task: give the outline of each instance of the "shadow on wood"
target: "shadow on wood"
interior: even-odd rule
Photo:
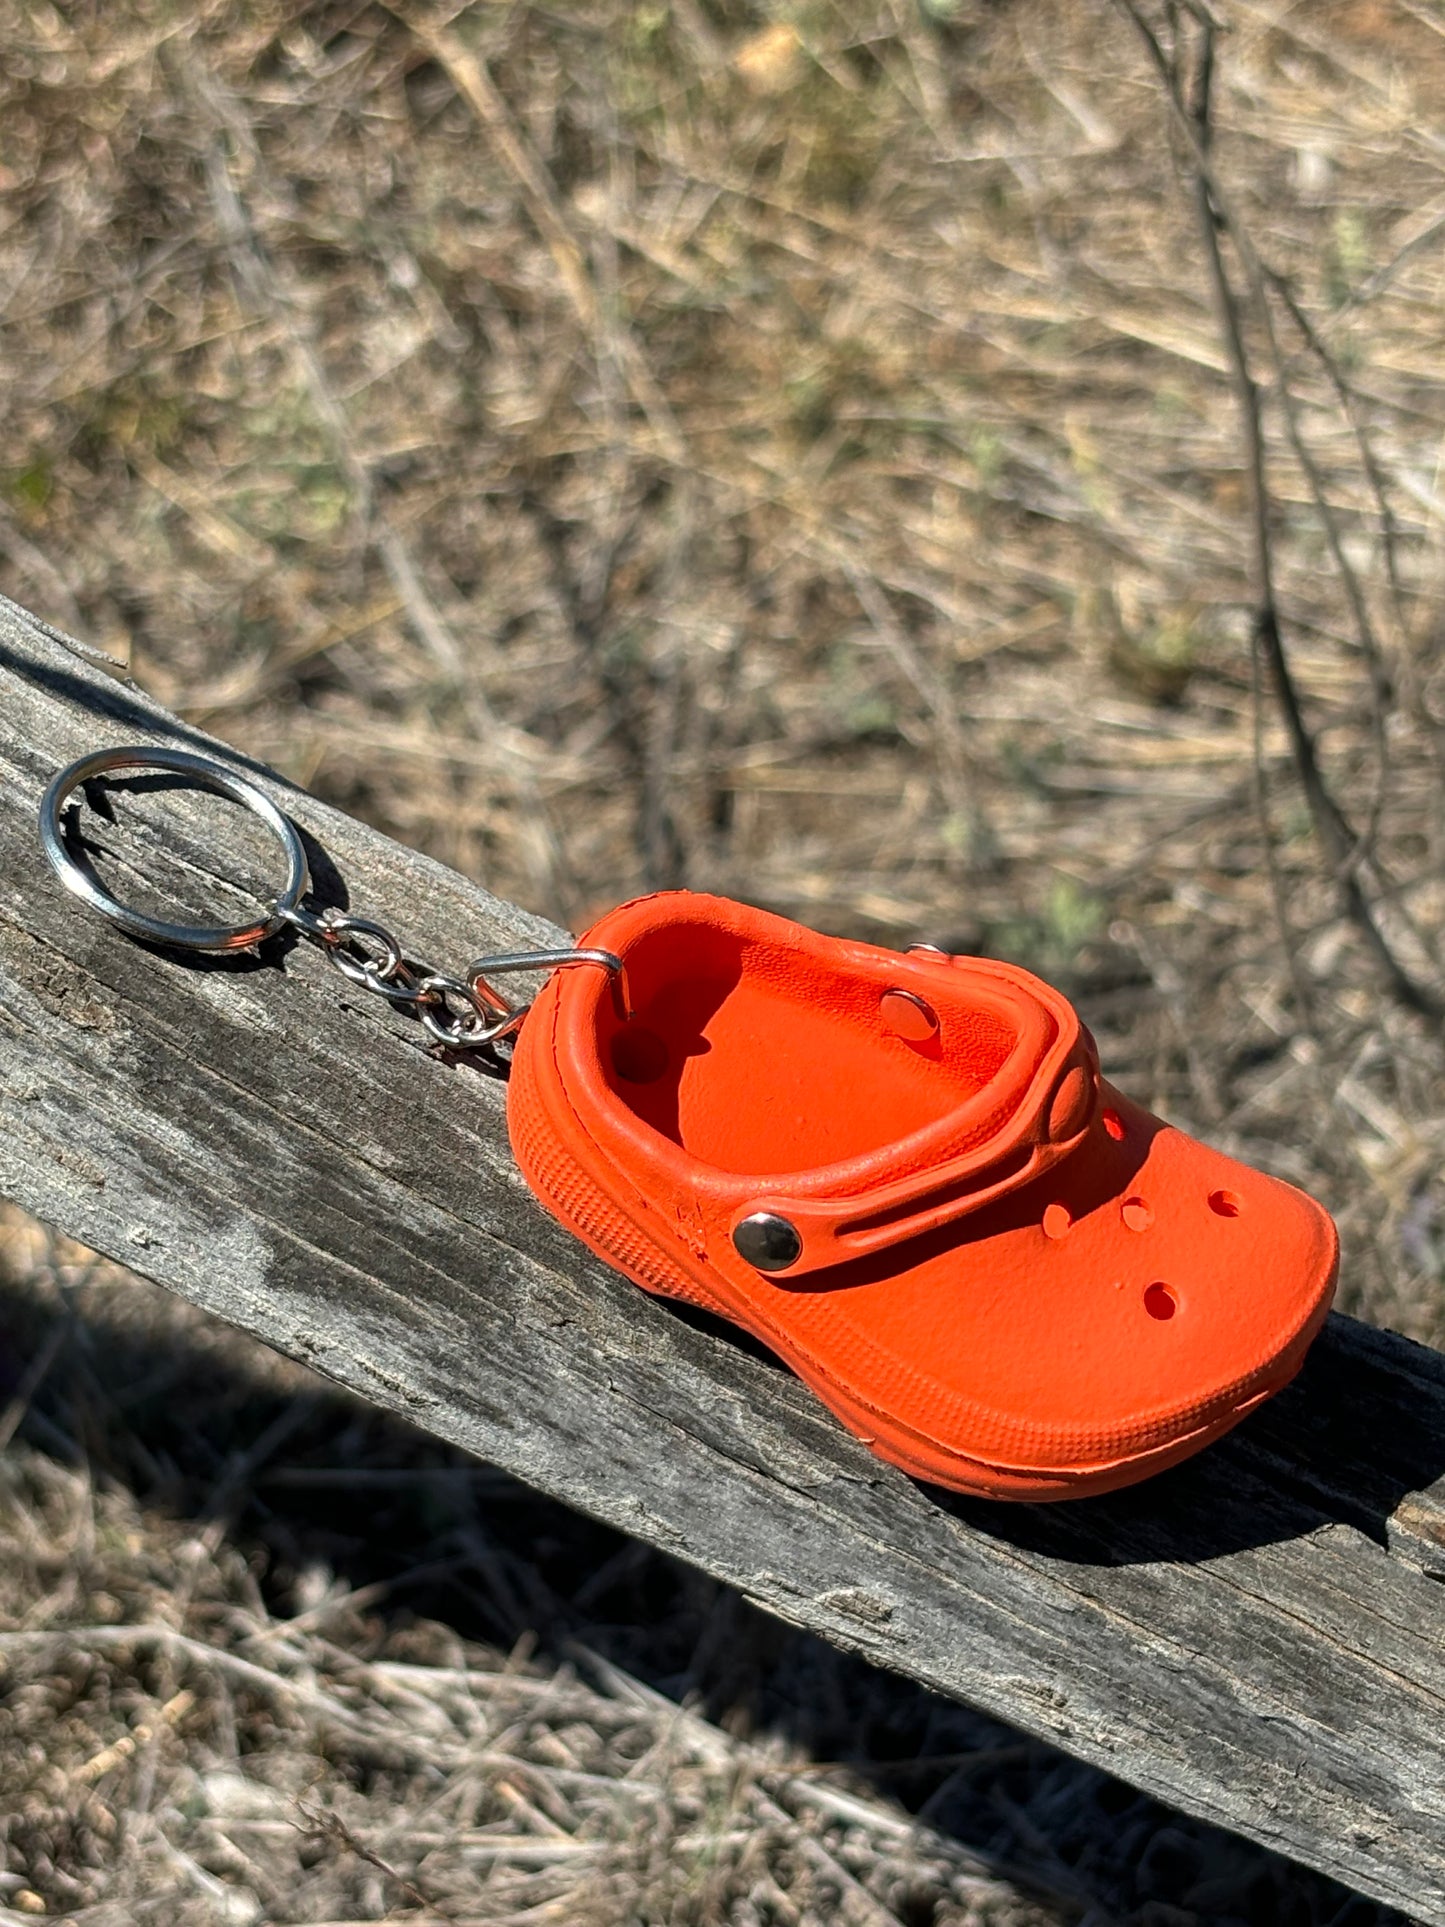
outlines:
[[[1107,1566],[1164,1560],[1191,1564],[1344,1526],[1414,1562],[1433,1577],[1445,1578],[1445,1504],[1424,1492],[1445,1474],[1445,1379],[1439,1356],[1393,1335],[1372,1334],[1382,1349],[1373,1359],[1363,1327],[1334,1316],[1293,1384],[1208,1453],[1129,1491],[1064,1507],[1001,1510],[961,1501],[956,1508],[976,1529],[1014,1545]],[[937,1494],[939,1500],[954,1509],[953,1495]]]

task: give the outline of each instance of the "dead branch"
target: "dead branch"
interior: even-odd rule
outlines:
[[[1371,854],[1372,827],[1358,832],[1328,786],[1288,657],[1276,588],[1272,528],[1273,514],[1260,388],[1254,376],[1245,337],[1243,306],[1224,257],[1220,234],[1227,232],[1244,270],[1252,306],[1265,333],[1276,378],[1276,390],[1293,450],[1305,473],[1372,672],[1372,685],[1377,703],[1381,700],[1377,647],[1358,585],[1344,555],[1319,475],[1301,435],[1269,299],[1271,281],[1212,164],[1216,20],[1201,0],[1188,0],[1170,9],[1171,43],[1168,47],[1135,0],[1114,0],[1140,37],[1163,85],[1173,123],[1184,138],[1187,174],[1238,408],[1249,491],[1254,645],[1267,663],[1311,820],[1340,891],[1343,908],[1374,954],[1393,995],[1408,1008],[1437,1018],[1445,1013],[1445,1002],[1405,967],[1384,935],[1360,879]],[[1382,720],[1376,738],[1383,759],[1384,743]],[[1187,24],[1194,24],[1191,60]]]

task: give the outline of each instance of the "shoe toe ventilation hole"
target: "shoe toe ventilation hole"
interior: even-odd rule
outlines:
[[[611,1046],[612,1065],[617,1076],[625,1082],[643,1084],[654,1082],[663,1075],[668,1066],[667,1048],[663,1040],[654,1033],[635,1025],[631,1025],[615,1034]]]
[[[1121,1142],[1125,1136],[1125,1128],[1124,1123],[1118,1112],[1111,1108],[1105,1110],[1102,1114],[1102,1122],[1105,1130],[1111,1139]]]
[[[1151,1207],[1143,1197],[1132,1196],[1125,1199],[1121,1206],[1121,1218],[1126,1227],[1134,1231],[1141,1232],[1147,1230],[1154,1222],[1154,1215]]]
[[[1047,1206],[1042,1215],[1041,1226],[1045,1235],[1054,1240],[1062,1239],[1070,1230],[1073,1222],[1071,1214],[1066,1206],[1061,1203],[1055,1202]]]
[[[1211,1192],[1208,1197],[1208,1208],[1218,1216],[1231,1219],[1239,1216],[1242,1208],[1242,1202],[1237,1193],[1228,1189],[1218,1189]]]
[[[1144,1307],[1149,1316],[1157,1321],[1165,1321],[1174,1317],[1177,1309],[1177,1300],[1169,1286],[1161,1282],[1153,1282],[1144,1291]]]

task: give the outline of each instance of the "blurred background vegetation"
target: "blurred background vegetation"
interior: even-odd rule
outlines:
[[[1106,0],[595,0],[572,5],[0,0],[0,590],[109,651],[162,701],[357,814],[575,929],[629,893],[685,883],[891,945],[918,937],[1022,960],[1077,998],[1119,1083],[1175,1120],[1323,1197],[1342,1223],[1344,1307],[1438,1343],[1445,1337],[1445,1075],[1438,1018],[1402,1000],[1349,902],[1254,651],[1249,461],[1180,129],[1129,8]],[[0,1610],[14,1634],[164,1621],[181,1638],[0,1646],[0,1900],[15,1918],[645,1922],[1366,1921],[1379,1912],[1022,1740],[763,1625],[726,1593],[372,1417],[13,1214],[0,1221],[8,1341]],[[1445,16],[1436,0],[1219,0],[1212,163],[1231,214],[1224,259],[1240,286],[1253,258],[1270,292],[1239,318],[1267,434],[1269,535],[1288,656],[1374,928],[1428,1005],[1441,983],[1445,556]],[[1139,10],[1166,50],[1191,20],[1163,1]]]

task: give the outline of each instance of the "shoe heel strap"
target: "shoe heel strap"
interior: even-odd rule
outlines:
[[[791,1195],[775,1189],[727,1202],[713,1197],[703,1207],[712,1244],[727,1242],[754,1270],[797,1277],[859,1259],[954,1223],[1033,1181],[1077,1148],[1094,1123],[1098,1107],[1098,1068],[1091,1037],[1082,1032],[1046,1098],[1032,1116],[1016,1116],[1005,1131],[967,1153],[864,1192],[837,1199]]]

